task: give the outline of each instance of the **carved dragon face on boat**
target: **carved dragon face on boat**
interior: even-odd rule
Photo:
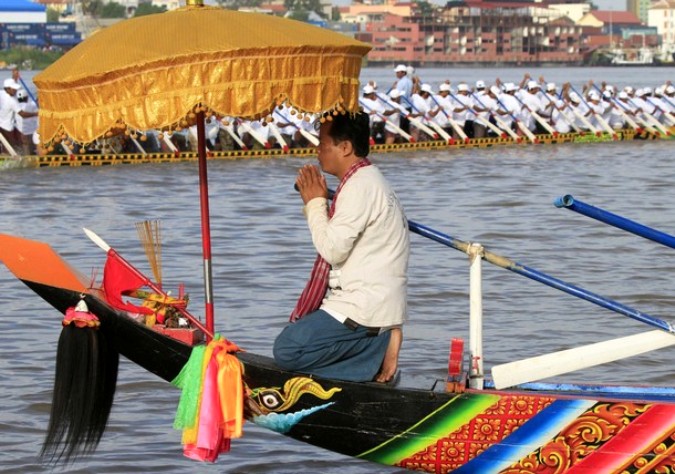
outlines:
[[[303,395],[310,395],[321,400],[330,400],[335,393],[339,392],[342,388],[334,387],[326,390],[319,383],[308,377],[295,377],[286,381],[283,387],[260,387],[252,389],[249,398],[257,407],[262,415],[254,416],[252,421],[257,424],[284,434],[305,417],[315,412],[326,408],[335,402],[331,402],[307,407],[293,412],[289,412],[298,402]]]

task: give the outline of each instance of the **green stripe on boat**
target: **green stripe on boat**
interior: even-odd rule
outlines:
[[[499,401],[500,395],[480,394],[463,394],[456,397],[404,432],[397,435],[391,439],[376,447],[359,455],[360,458],[387,465],[394,465],[402,460],[420,451],[456,430]]]

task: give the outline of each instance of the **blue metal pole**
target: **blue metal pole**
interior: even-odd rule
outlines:
[[[601,296],[579,287],[558,279],[509,259],[484,250],[483,258],[490,263],[541,283],[615,312],[626,316],[664,331],[675,334],[675,327],[669,322],[634,309],[615,301]],[[408,221],[409,231],[460,251],[467,253],[470,243],[462,241],[413,221]],[[328,189],[328,198],[332,199],[335,191]]]
[[[485,260],[495,265],[526,277],[600,306],[670,333],[675,333],[675,329],[672,324],[591,292],[548,275],[509,259],[484,250],[484,256]],[[440,243],[444,245],[466,253],[470,244],[409,220],[409,228],[412,232]]]
[[[554,205],[559,208],[566,208],[592,218],[650,240],[675,249],[675,237],[615,214],[577,200],[571,195],[565,195],[554,200]]]

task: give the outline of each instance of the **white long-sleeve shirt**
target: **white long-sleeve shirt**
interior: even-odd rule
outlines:
[[[409,235],[406,218],[394,192],[379,170],[373,164],[359,169],[344,185],[338,197],[334,216],[329,221],[327,203],[324,198],[315,198],[308,202],[304,208],[314,245],[323,258],[331,265],[329,288],[321,308],[338,319],[349,318],[361,325],[369,327],[390,327],[402,324],[407,316],[407,271],[409,255]]]

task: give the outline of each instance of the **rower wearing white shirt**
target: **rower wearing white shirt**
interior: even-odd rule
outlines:
[[[539,88],[539,84],[535,81],[530,80],[527,84],[527,90],[520,90],[518,96],[525,106],[521,108],[520,117],[524,125],[531,131],[539,133],[543,133],[546,131],[543,128],[539,129],[541,126],[537,124],[537,123],[531,112],[538,113],[543,109],[542,103],[538,97]]]
[[[582,101],[580,96],[575,92],[571,92],[569,95],[569,107],[574,110],[580,115],[584,117],[588,116],[592,112]],[[588,131],[590,130],[586,123],[575,114],[575,126],[579,129]]]
[[[451,88],[449,83],[442,83],[439,87],[439,94],[435,98],[434,108],[431,112],[434,121],[442,128],[450,134],[452,133],[452,128],[449,121],[449,116],[452,112],[452,101],[450,97]]]
[[[512,128],[514,127],[514,117],[518,117],[520,113],[520,105],[518,101],[514,96],[517,89],[516,85],[511,82],[504,84],[504,92],[497,97],[499,107],[497,111],[504,124]]]
[[[397,129],[400,127],[401,117],[407,115],[407,111],[401,103],[401,97],[402,93],[397,89],[393,89],[388,93],[389,99],[384,105],[386,110],[384,115],[387,117],[387,121],[385,125],[385,144],[391,144],[400,141],[401,137]]]
[[[411,100],[411,109],[410,116],[413,117],[418,118],[424,122],[426,121],[432,108],[430,103],[431,101],[432,87],[428,84],[422,84],[418,93],[412,95]],[[424,140],[428,137],[421,132],[419,128],[415,127],[411,127],[410,133],[416,141]]]
[[[471,110],[474,106],[473,99],[469,96],[470,91],[468,85],[465,83],[460,83],[457,87],[457,93],[453,100],[453,108],[452,119],[466,132],[470,126],[472,136],[473,134],[473,120],[475,116]],[[458,139],[462,138],[457,133],[457,131],[453,129],[453,138]],[[467,127],[467,121],[469,124]]]
[[[369,115],[370,123],[371,138],[379,143],[383,143],[385,140],[385,129],[384,114],[386,110],[384,106],[377,98],[374,87],[370,85],[366,85],[363,89],[363,96],[360,100],[364,108],[364,112]]]
[[[569,117],[567,112],[565,111],[566,105],[563,100],[558,97],[556,84],[551,82],[551,83],[546,84],[545,98],[541,101],[545,103],[542,113],[549,119],[555,130],[559,133],[569,133],[572,129],[570,123],[574,121],[574,117]]]

